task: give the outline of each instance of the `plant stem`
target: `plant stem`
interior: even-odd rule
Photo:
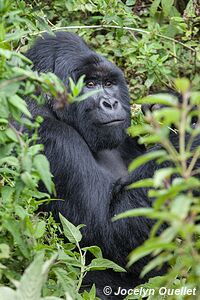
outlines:
[[[85,259],[82,252],[80,247],[78,243],[77,242],[77,247],[79,251],[80,255],[81,263],[81,267],[79,279],[77,287],[77,292],[80,290],[84,276],[85,268]]]
[[[152,32],[145,30],[131,27],[115,25],[76,25],[78,26],[73,26],[55,27],[51,28],[52,31],[66,30],[75,29],[100,29],[107,28],[121,29],[125,30],[130,31],[151,35],[152,33]],[[196,50],[192,48],[177,40],[167,36],[159,34],[154,32],[153,34],[157,36],[158,37],[171,41],[171,42],[179,44],[195,53],[196,53]],[[43,30],[35,33],[36,32],[29,34],[32,36],[39,35],[46,32],[47,31]],[[24,38],[26,37],[25,35]]]
[[[187,119],[188,109],[188,107],[189,95],[187,92],[183,94],[183,101],[181,111],[180,123],[179,130],[179,145],[180,157],[182,169],[182,175],[184,179],[186,175],[187,164],[186,162],[185,143],[186,124]]]

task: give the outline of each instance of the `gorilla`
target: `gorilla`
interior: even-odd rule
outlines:
[[[57,193],[57,197],[65,201],[53,201],[42,207],[42,211],[51,211],[57,220],[59,212],[75,225],[82,224],[87,225],[82,229],[83,237],[82,246],[98,245],[101,249],[104,257],[113,261],[123,267],[127,266],[126,257],[133,249],[141,245],[148,237],[154,221],[143,217],[129,218],[112,222],[112,217],[120,213],[131,209],[151,206],[152,200],[148,198],[146,189],[138,189],[128,190],[123,186],[130,182],[145,177],[152,177],[158,167],[154,161],[148,163],[128,176],[127,167],[132,160],[146,151],[144,147],[139,145],[136,138],[130,138],[125,131],[130,125],[130,99],[123,73],[119,68],[97,53],[91,50],[81,38],[74,34],[66,32],[58,32],[54,35],[45,34],[37,40],[27,53],[27,57],[33,62],[34,69],[40,72],[54,72],[64,83],[68,87],[68,78],[71,77],[75,83],[81,75],[85,75],[83,93],[94,90],[98,91],[83,101],[67,105],[63,108],[57,108],[54,99],[48,99],[43,106],[39,106],[35,101],[29,101],[29,108],[33,117],[41,115],[44,120],[39,129],[40,142],[44,145],[44,152],[49,161]],[[110,270],[89,272],[85,279],[86,284],[96,283],[97,293],[101,299],[117,299],[114,295],[107,297],[102,292],[103,286],[112,286],[113,292],[117,291],[119,286],[129,289],[143,282],[138,276],[142,269],[149,260],[149,257],[144,257],[137,262],[125,273],[117,273]],[[161,275],[164,269],[152,271],[149,276]]]

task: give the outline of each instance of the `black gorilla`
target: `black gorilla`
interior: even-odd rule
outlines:
[[[85,74],[85,85],[83,93],[92,89],[101,88],[99,92],[82,102],[73,104],[62,109],[56,109],[52,100],[48,100],[44,106],[40,107],[34,102],[28,103],[33,116],[41,115],[45,118],[39,130],[40,141],[44,144],[45,154],[49,160],[57,192],[57,197],[66,201],[54,201],[44,208],[53,213],[57,219],[59,211],[74,224],[83,224],[87,225],[82,229],[84,238],[83,245],[97,245],[101,247],[104,257],[112,260],[122,266],[126,266],[126,258],[130,251],[144,242],[148,237],[153,221],[140,217],[120,220],[112,223],[111,218],[118,213],[134,208],[151,206],[151,201],[147,196],[145,189],[128,190],[119,188],[122,182],[128,180],[127,166],[133,159],[146,150],[138,144],[136,139],[132,139],[126,135],[125,130],[130,124],[130,110],[128,89],[122,71],[103,57],[89,49],[81,38],[71,33],[57,32],[54,37],[47,34],[39,38],[27,54],[34,64],[34,68],[41,72],[51,71],[61,78],[67,87],[69,75],[76,82],[81,75]],[[136,263],[128,273],[121,274],[110,271],[89,272],[86,282],[91,283],[95,282],[99,291],[108,284],[115,290],[120,286],[124,288],[133,287],[141,282],[138,275],[148,260],[147,256]],[[131,175],[130,180],[135,180],[141,176],[151,177],[157,167],[153,161]],[[152,272],[151,275],[158,275],[160,272]],[[103,299],[103,294],[99,297]]]

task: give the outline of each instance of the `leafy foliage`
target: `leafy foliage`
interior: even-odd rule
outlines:
[[[200,152],[199,145],[193,147],[195,139],[200,134],[199,122],[200,100],[200,92],[191,92],[190,87],[190,82],[185,78],[175,80],[175,85],[178,91],[182,93],[183,101],[180,106],[178,101],[171,102],[171,95],[164,94],[158,97],[150,96],[139,102],[149,103],[163,103],[167,104],[166,108],[148,113],[146,117],[147,125],[137,125],[137,132],[147,135],[140,139],[147,144],[151,144],[153,140],[162,145],[165,150],[154,151],[138,158],[130,165],[130,171],[152,159],[171,162],[171,167],[157,170],[152,178],[147,178],[131,184],[130,188],[149,187],[149,197],[155,199],[152,208],[141,208],[130,210],[115,217],[114,220],[126,217],[144,216],[157,220],[149,238],[145,243],[130,253],[128,265],[129,266],[142,257],[151,254],[152,258],[149,264],[145,266],[141,274],[142,277],[154,268],[158,267],[167,262],[171,265],[166,275],[158,278],[151,279],[148,287],[157,289],[166,285],[169,288],[180,288],[183,286],[194,288],[199,287],[199,263],[200,259],[199,254],[199,194],[200,190],[199,169],[199,162],[197,167],[195,166],[200,157]],[[173,127],[173,134],[179,134],[178,145],[172,145],[169,138]],[[165,229],[159,236],[156,234],[161,225],[165,223],[168,225]],[[198,116],[198,120],[193,124],[191,121],[193,116]],[[129,131],[134,135],[135,131],[133,126]]]
[[[159,254],[143,271],[143,275],[168,260],[174,267],[164,278],[151,279],[150,285],[158,287],[162,282],[170,282],[171,286],[181,286],[182,282],[192,287],[199,286],[199,244],[198,240],[199,230],[198,220],[199,208],[199,198],[192,195],[191,189],[199,189],[199,181],[193,172],[195,162],[199,156],[199,149],[194,153],[183,144],[185,133],[190,133],[193,140],[199,132],[199,125],[194,129],[189,125],[193,112],[188,112],[188,95],[191,95],[192,103],[197,105],[196,115],[199,115],[199,93],[195,92],[199,85],[200,58],[199,51],[199,7],[197,1],[164,1],[160,0],[148,1],[129,0],[125,1],[105,0],[82,1],[72,0],[64,1],[56,0],[48,1],[0,0],[0,225],[1,229],[0,242],[0,276],[1,280],[0,299],[56,299],[60,297],[68,299],[95,299],[95,286],[88,292],[80,293],[80,286],[87,271],[109,268],[119,271],[124,271],[115,264],[102,258],[101,250],[95,246],[80,248],[81,234],[81,227],[76,227],[61,216],[62,229],[50,216],[36,214],[39,204],[48,201],[55,201],[46,193],[38,192],[38,184],[41,179],[48,191],[56,196],[48,161],[42,153],[43,145],[36,144],[38,129],[42,120],[39,116],[33,123],[25,101],[29,97],[43,104],[44,95],[56,98],[58,107],[85,99],[79,95],[83,82],[83,77],[76,85],[70,80],[70,94],[54,74],[42,74],[32,71],[30,61],[22,54],[34,37],[45,31],[52,32],[59,29],[77,32],[95,49],[122,68],[128,81],[133,102],[150,92],[168,87],[176,87],[183,95],[186,102],[180,107],[171,97],[162,95],[156,99],[152,97],[144,100],[169,105],[163,111],[156,111],[148,116],[144,125],[139,106],[134,103],[131,133],[142,135],[141,140],[147,144],[161,143],[176,167],[157,171],[154,177],[143,182],[133,183],[132,187],[151,186],[150,195],[156,198],[153,208],[127,212],[120,217],[143,215],[159,220],[147,242],[130,254],[130,264],[148,253]],[[180,152],[173,148],[168,139],[172,123],[180,133]],[[129,167],[132,169],[151,159],[166,159],[163,151],[137,160]],[[155,235],[158,225],[166,220],[170,225],[159,238]],[[88,250],[95,258],[86,266],[85,256]],[[22,133],[24,126],[33,131],[32,137]],[[60,231],[68,238],[68,244],[59,236]],[[174,81],[174,78],[184,76],[191,80],[183,79]],[[180,177],[170,181],[174,173],[178,173]],[[186,164],[186,157],[190,157],[190,166]]]

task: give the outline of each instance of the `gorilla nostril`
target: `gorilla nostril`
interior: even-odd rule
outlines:
[[[113,107],[115,110],[118,106],[118,101],[116,101],[118,100],[114,101]]]
[[[102,104],[105,108],[112,109],[112,104],[111,104],[107,101],[104,100],[102,103]]]

